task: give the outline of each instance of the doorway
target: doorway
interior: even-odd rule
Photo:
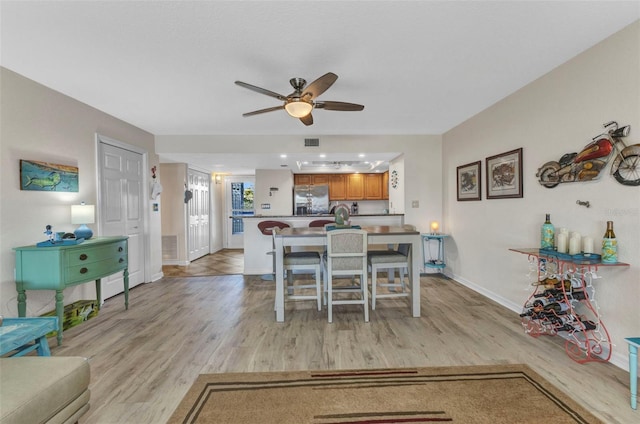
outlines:
[[[209,254],[210,246],[210,219],[209,215],[210,195],[210,178],[208,174],[192,169],[188,169],[187,175],[188,183],[188,188],[192,193],[192,198],[188,203],[187,230],[188,228],[188,260],[192,261]]]
[[[251,176],[225,177],[225,210],[228,217],[225,234],[225,248],[230,249],[244,249],[244,223],[243,218],[247,216],[253,216],[255,213],[254,201],[255,181],[255,177]]]
[[[129,286],[133,287],[146,281],[146,257],[147,249],[145,239],[146,215],[144,198],[147,194],[146,185],[147,181],[143,170],[147,168],[147,153],[133,146],[97,135],[98,149],[98,178],[99,182],[98,191],[98,220],[99,234],[103,236],[128,236],[128,256]],[[122,273],[101,279],[101,288],[103,301],[124,291]]]

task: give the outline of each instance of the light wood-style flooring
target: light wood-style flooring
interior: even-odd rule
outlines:
[[[577,364],[566,356],[561,338],[543,337],[536,339],[524,334],[516,314],[455,282],[438,275],[421,277],[422,318],[410,318],[407,298],[381,300],[369,323],[364,323],[361,308],[349,305],[335,307],[333,324],[327,324],[326,311],[318,312],[313,301],[288,302],[285,323],[276,323],[273,308],[275,283],[261,280],[259,276],[228,275],[208,277],[167,277],[131,290],[129,311],[125,311],[122,294],[108,299],[97,317],[65,332],[63,346],[57,347],[51,338],[52,354],[56,356],[77,355],[89,358],[91,366],[91,409],[79,423],[164,423],[200,373],[243,372],[316,369],[339,369],[521,363],[529,365],[607,423],[628,424],[640,422],[640,414],[629,407],[629,377],[626,372],[608,363]],[[524,417],[522,422],[543,423],[545,414],[532,403],[530,417]]]
[[[162,269],[164,276],[175,277],[202,276],[227,275],[234,274],[243,274],[244,270],[244,258],[243,249],[224,249],[212,254],[206,255],[191,262],[187,266],[169,265],[164,265]]]

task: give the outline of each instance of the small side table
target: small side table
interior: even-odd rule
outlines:
[[[0,329],[0,356],[7,355],[11,357],[18,357],[23,356],[31,351],[36,350],[39,356],[51,356],[46,334],[58,330],[58,317],[35,317],[33,318],[5,318]]]
[[[421,234],[423,241],[423,260],[425,268],[438,269],[442,270],[447,266],[444,257],[444,239],[450,236],[446,234],[434,233],[427,233],[425,234]],[[435,257],[431,251],[431,246],[434,241],[437,246],[437,252]]]
[[[625,338],[625,340],[629,345],[629,362],[630,380],[631,402],[631,408],[635,410],[637,407],[637,391],[638,369],[638,349],[640,346],[640,337],[635,337],[633,338]]]

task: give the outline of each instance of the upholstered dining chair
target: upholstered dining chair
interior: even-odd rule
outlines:
[[[322,302],[322,284],[321,271],[322,263],[320,254],[315,251],[298,251],[296,252],[283,252],[283,270],[285,279],[284,292],[284,296],[285,300],[316,300],[317,304],[317,310],[320,311]],[[312,271],[315,275],[315,284],[295,284],[297,280],[294,277],[294,271]],[[272,232],[273,244],[275,247],[275,238],[279,230],[277,227]],[[308,294],[310,288],[314,290],[316,294]]]
[[[367,232],[359,229],[338,229],[327,231],[327,246],[326,259],[324,263],[324,277],[327,300],[328,322],[332,322],[333,305],[359,304],[363,305],[365,322],[369,322],[368,295],[367,245],[368,247]],[[360,281],[358,285],[340,286],[334,284],[334,277],[343,277],[357,275]],[[349,293],[349,297],[344,296]]]
[[[372,310],[376,309],[376,299],[381,298],[409,297],[409,293],[406,289],[405,280],[405,272],[408,275],[409,260],[411,252],[411,244],[405,243],[401,243],[396,250],[377,250],[368,252],[368,264],[371,271],[371,300]],[[379,282],[377,274],[380,269],[387,269],[387,283]],[[395,270],[398,270],[400,282],[395,284]],[[415,226],[406,224],[404,228],[412,230],[416,230]],[[378,292],[377,288],[386,288],[387,290],[383,292]]]
[[[258,228],[263,235],[267,236],[272,239],[273,228],[280,229],[290,227],[290,225],[286,223],[278,221],[272,220],[266,220],[258,223]],[[263,275],[263,280],[269,280],[274,278],[275,274],[275,257],[274,252],[275,246],[272,242],[272,249],[266,252],[267,255],[272,255],[272,271],[271,275],[267,278]]]
[[[409,296],[405,283],[405,272],[408,268],[411,251],[411,244],[404,244],[400,244],[396,250],[390,250],[372,251],[368,252],[368,264],[371,271],[371,304],[372,310],[376,310],[376,301],[380,298],[384,298],[405,297]],[[387,282],[378,281],[378,270],[386,268],[388,275]],[[399,270],[400,283],[396,283],[394,279],[395,269]],[[379,292],[378,288],[386,287],[387,291]]]

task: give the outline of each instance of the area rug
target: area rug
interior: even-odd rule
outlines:
[[[603,423],[594,416],[526,365],[505,365],[501,366],[480,366],[326,371],[214,374],[201,374],[172,416],[168,423],[312,423],[317,424],[452,423],[466,424],[567,423]]]

